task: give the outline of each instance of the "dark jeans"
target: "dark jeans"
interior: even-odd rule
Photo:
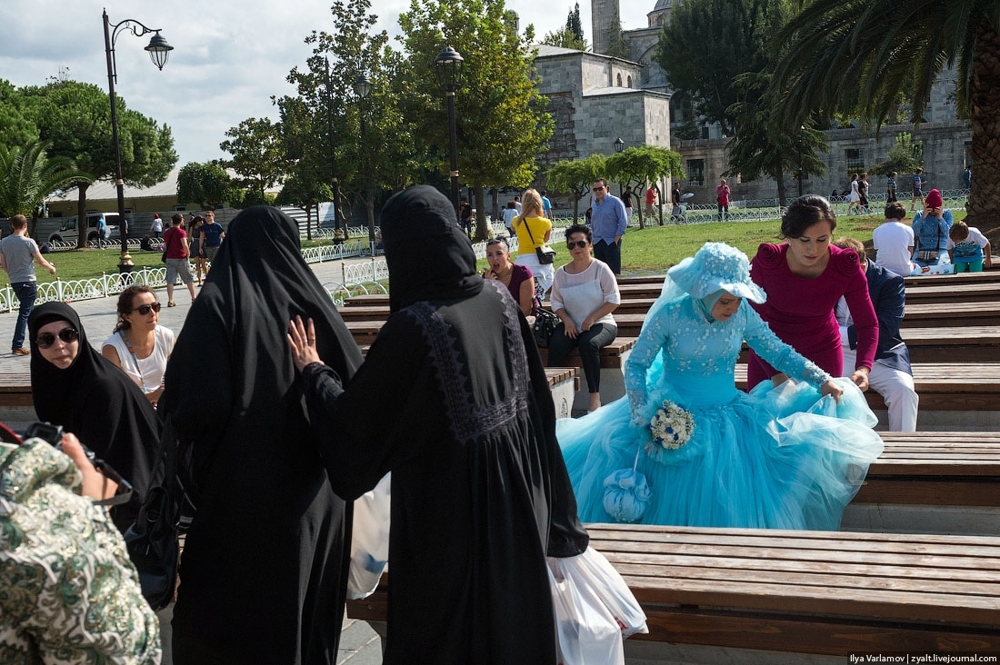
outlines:
[[[621,242],[617,243],[612,242],[609,244],[603,240],[599,240],[594,246],[594,257],[599,260],[607,264],[616,275],[621,273],[621,252],[620,248]]]
[[[22,348],[24,342],[28,319],[30,315],[37,296],[37,283],[33,282],[20,282],[11,284],[12,289],[17,296],[20,303],[20,307],[14,330],[14,334],[11,349],[16,350]]]
[[[718,205],[718,221],[724,221],[728,216],[728,211],[729,205],[720,203]]]
[[[600,349],[612,343],[617,335],[617,326],[613,324],[597,323],[589,331],[579,333],[576,339],[571,339],[565,335],[565,327],[563,323],[559,323],[554,331],[548,347],[548,367],[559,367],[564,366],[569,353],[578,346],[584,372],[588,387],[588,393],[600,393]]]

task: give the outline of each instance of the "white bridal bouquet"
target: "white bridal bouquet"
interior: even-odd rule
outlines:
[[[677,450],[690,440],[694,430],[694,423],[692,414],[669,400],[664,400],[661,407],[655,413],[649,424],[652,440],[665,450]]]

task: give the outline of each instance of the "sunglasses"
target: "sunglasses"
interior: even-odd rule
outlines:
[[[150,311],[156,312],[160,312],[161,308],[161,304],[159,302],[155,302],[151,304],[143,304],[137,307],[135,311],[142,316],[148,315]]]
[[[54,344],[57,336],[62,341],[67,344],[77,341],[79,337],[78,331],[70,326],[61,330],[56,334],[47,332],[39,333],[36,339],[36,343],[40,349],[48,349]]]
[[[602,191],[604,188],[603,186],[599,186],[597,187],[593,187],[593,191],[596,192]]]
[[[575,248],[579,248],[582,249],[587,247],[588,243],[586,240],[582,240],[578,241],[567,241],[567,247],[571,250]]]

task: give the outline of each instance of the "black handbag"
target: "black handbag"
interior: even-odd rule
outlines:
[[[554,263],[556,254],[554,249],[544,244],[535,248],[535,250],[537,259],[540,265],[549,265]],[[535,242],[528,223],[526,219],[523,219],[522,222],[525,226],[533,245]]]
[[[176,476],[176,441],[172,434],[172,427],[163,428],[160,483],[152,486],[143,500],[136,521],[126,529],[124,536],[128,555],[138,572],[142,594],[154,611],[162,609],[172,602],[176,586],[179,557],[178,533],[183,490]]]
[[[548,348],[552,336],[557,326],[560,322],[557,316],[550,311],[537,306],[532,311],[532,315],[536,318],[532,327],[533,334],[537,346],[541,348]]]

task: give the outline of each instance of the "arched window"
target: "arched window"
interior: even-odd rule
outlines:
[[[617,87],[622,87],[623,83],[621,74],[619,73],[616,80],[617,82]]]
[[[627,86],[628,88],[632,88],[633,85],[632,78],[630,75],[627,78]]]

